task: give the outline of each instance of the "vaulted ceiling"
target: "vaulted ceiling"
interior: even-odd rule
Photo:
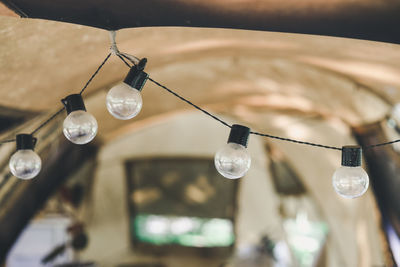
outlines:
[[[117,34],[117,42],[120,50],[149,60],[147,71],[153,78],[175,90],[196,103],[213,111],[238,116],[255,113],[282,113],[297,116],[312,116],[320,118],[338,118],[351,125],[355,125],[378,120],[384,117],[390,105],[400,100],[400,45],[370,41],[301,34],[278,33],[246,30],[176,27],[146,27],[119,30]],[[61,106],[60,99],[69,94],[78,92],[108,53],[110,44],[108,33],[102,29],[52,21],[13,17],[3,5],[0,20],[1,29],[0,78],[0,106],[16,110],[31,112],[51,112]],[[107,140],[131,130],[134,125],[191,108],[149,82],[143,91],[144,109],[135,122],[117,121],[107,113],[104,103],[107,90],[126,75],[127,67],[116,57],[111,57],[85,93],[89,111],[98,118],[100,136]],[[387,9],[391,2],[384,4],[373,1],[353,1],[352,5],[368,8]],[[316,11],[312,8],[322,5],[317,1],[308,1],[294,6],[290,10]],[[329,4],[323,11],[333,14],[346,4],[338,0]],[[229,9],[234,15],[241,10],[208,0],[207,4],[221,10]],[[265,4],[258,3],[265,13],[275,9],[283,12],[277,1],[269,1],[273,4],[268,10]],[[43,3],[43,9],[53,6],[45,1],[32,1],[38,4]],[[235,2],[236,7],[243,6],[245,1]],[[388,37],[392,28],[388,27],[385,33]],[[200,8],[205,3],[193,2]],[[21,1],[21,8],[29,3]],[[373,28],[365,28],[369,32],[373,33]],[[30,11],[38,10],[39,5]]]
[[[275,131],[293,138],[300,137],[302,130],[283,131],[289,125],[295,123],[310,129],[307,119],[320,119],[335,123],[334,129],[321,138],[324,143],[339,139],[333,135],[344,129],[345,135],[350,136],[347,125],[355,126],[380,120],[385,117],[392,104],[400,101],[400,44],[400,15],[400,3],[395,0],[334,0],[330,1],[310,0],[293,2],[273,0],[266,1],[246,0],[214,1],[149,0],[145,1],[99,0],[95,1],[1,0],[5,5],[0,8],[0,114],[17,119],[42,113],[41,121],[61,106],[60,98],[79,91],[109,52],[110,42],[107,29],[121,29],[116,33],[119,50],[140,57],[148,57],[147,71],[151,77],[212,112],[226,115],[233,120],[243,121],[251,127],[271,133]],[[99,127],[98,140],[107,142],[129,133],[140,127],[192,108],[148,81],[143,90],[144,107],[139,116],[131,121],[118,121],[108,114],[105,105],[105,96],[110,87],[123,79],[128,69],[118,58],[113,56],[90,85],[84,95],[88,110],[98,119]],[[303,152],[297,152],[294,157],[302,156]],[[35,127],[37,120],[27,127]],[[23,17],[18,19],[14,11]]]

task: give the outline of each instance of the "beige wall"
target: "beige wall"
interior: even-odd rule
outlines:
[[[129,242],[126,184],[126,180],[124,172],[124,163],[127,159],[157,156],[197,156],[213,158],[215,151],[226,143],[229,129],[199,113],[189,113],[177,116],[171,120],[144,128],[128,136],[123,137],[103,147],[99,156],[99,164],[96,173],[93,196],[90,206],[91,212],[86,217],[88,221],[91,241],[88,250],[84,253],[84,257],[100,259],[103,264],[108,265],[112,263],[128,261],[137,257]],[[277,200],[273,190],[266,166],[267,161],[263,147],[262,139],[252,137],[249,143],[249,150],[252,156],[252,166],[246,178],[241,181],[240,190],[239,206],[239,212],[237,216],[237,244],[255,243],[259,240],[260,234],[264,233],[269,229],[273,229],[280,234],[281,229],[277,206]],[[184,263],[180,265],[176,263],[167,266],[189,266]],[[202,262],[198,262],[199,266],[204,266]],[[195,262],[189,265],[194,266]]]
[[[157,259],[163,259],[167,266],[218,266],[216,261],[198,258],[194,261],[191,255],[175,257],[171,255],[157,256],[145,256],[135,252],[129,242],[128,212],[126,190],[126,179],[124,171],[124,163],[127,159],[158,156],[172,157],[177,156],[197,156],[213,158],[215,151],[225,144],[230,130],[198,112],[177,115],[167,120],[149,125],[137,130],[129,135],[123,136],[105,145],[100,152],[92,197],[87,202],[82,214],[87,222],[91,241],[89,247],[81,256],[87,259],[96,259],[104,266],[111,266],[120,263],[138,260],[151,261]],[[335,168],[340,166],[340,152],[308,147],[273,141],[283,151],[302,178],[313,199],[317,201],[321,209],[321,214],[328,223],[331,231],[328,241],[328,266],[370,266],[374,264],[382,264],[382,255],[373,198],[370,192],[358,200],[345,200],[337,196],[332,189],[330,178]],[[261,235],[265,233],[271,234],[276,239],[283,239],[281,219],[278,213],[278,198],[274,191],[270,174],[267,168],[268,160],[264,148],[265,140],[251,135],[248,147],[252,157],[252,166],[246,177],[240,180],[239,208],[237,216],[237,246],[245,246],[257,243]],[[319,137],[323,135],[327,143],[344,142],[354,142],[348,135],[349,131],[333,132],[333,126],[325,122],[317,126],[306,123],[302,124],[311,134],[305,137],[317,142]],[[300,131],[293,129],[295,133]]]

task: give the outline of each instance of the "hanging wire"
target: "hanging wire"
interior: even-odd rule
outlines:
[[[172,94],[188,104],[192,106],[227,127],[231,128],[232,126],[223,120],[204,109],[195,104],[189,100],[185,98],[166,86],[149,77],[148,79],[154,84]],[[288,138],[257,132],[251,130],[250,134],[273,139],[300,144],[317,147],[328,149],[341,151],[342,149],[341,147],[331,146],[315,143],[309,142]],[[118,56],[124,63],[126,65],[130,68],[132,67],[125,59],[129,60],[132,64],[137,65],[131,58],[127,57],[125,53],[120,53]],[[383,146],[395,143],[400,142],[400,139],[388,142],[377,144],[372,145],[364,147],[364,149],[368,149],[376,147]]]
[[[377,147],[388,145],[400,142],[400,139],[396,139],[398,140],[395,140],[387,142],[375,144],[364,147],[364,149],[371,149]]]
[[[79,93],[81,96],[88,86],[97,75],[104,65],[107,62],[111,55],[111,53],[109,53],[89,79]],[[53,114],[45,121],[36,128],[31,132],[31,135],[34,135],[36,133],[45,126],[58,116],[65,108],[66,107],[62,107]]]
[[[250,134],[256,135],[269,138],[295,143],[300,144],[323,148],[335,150],[342,150],[342,148],[340,147],[329,146],[320,144],[303,141],[287,138],[262,133],[251,131]]]
[[[124,58],[121,54],[116,55],[130,68],[132,67]]]
[[[190,101],[181,96],[177,93],[156,81],[150,77],[149,76],[149,80],[158,86],[179,98],[195,108],[201,111],[215,120],[230,128],[232,128],[232,126],[226,122],[216,116],[196,105]],[[287,138],[262,133],[251,131],[250,134],[256,135],[269,138],[277,139],[283,141],[291,142],[301,144],[318,147],[329,149],[340,150],[343,148],[324,145],[308,142]]]
[[[232,127],[231,125],[214,115],[198,106],[190,101],[181,96],[177,93],[163,85],[154,80],[150,77],[148,79],[155,84],[165,90],[182,100],[190,105],[204,113],[217,121],[230,128]]]
[[[128,60],[134,65],[136,66],[139,63],[140,59],[135,56],[125,53],[120,53],[121,56]]]
[[[137,61],[139,61],[139,58],[119,51],[117,45],[115,41],[115,32],[110,32],[111,45],[110,49],[111,51],[102,62],[83,87],[78,94],[82,95],[89,85],[112,55],[118,56],[124,64],[130,68],[137,65]],[[232,128],[232,126],[220,118],[197,105],[182,96],[166,86],[149,77],[148,79],[157,86],[163,89],[200,111],[229,128]],[[289,142],[328,149],[337,150],[342,150],[341,147],[330,146],[288,138],[273,135],[252,131],[250,131],[250,134],[279,140]],[[31,132],[32,136],[49,123],[61,113],[65,108],[64,106],[53,114],[46,120]],[[369,149],[373,148],[392,144],[400,142],[400,139],[397,140],[375,144],[364,147],[364,149]],[[0,145],[6,143],[15,142],[15,139],[5,139],[7,140],[0,141]],[[132,65],[127,62],[129,61]]]
[[[60,114],[65,108],[63,107],[61,108],[57,111],[57,112],[52,115],[45,121],[41,124],[35,129],[31,132],[31,135],[34,135],[36,133],[50,122]]]
[[[82,94],[86,89],[91,82],[94,78],[96,75],[97,77],[97,75],[104,65],[108,60],[110,57],[112,53],[109,53],[103,61],[98,67],[96,70],[92,75],[85,85],[81,90],[79,94],[82,95]]]
[[[135,56],[125,53],[119,51],[116,41],[116,31],[109,31],[109,35],[111,44],[110,48],[111,52],[112,55],[116,55],[117,56],[129,67],[132,67],[126,62],[125,58],[126,59],[132,63],[133,65],[137,65],[140,60],[140,59]]]

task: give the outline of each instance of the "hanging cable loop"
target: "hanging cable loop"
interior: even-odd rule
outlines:
[[[231,125],[220,118],[212,114],[206,110],[200,107],[189,100],[180,95],[171,89],[153,79],[153,78],[149,77],[149,80],[157,86],[163,89],[185,102],[215,120],[227,127],[232,128]],[[251,131],[250,134],[273,139],[299,144],[327,149],[339,151],[342,151],[342,147],[331,146],[315,143],[287,138],[278,136]],[[393,141],[381,144],[377,144],[365,147],[367,149],[374,148],[372,147],[382,146],[395,143],[400,142],[400,139]],[[128,67],[132,66],[124,59],[128,59],[133,64],[134,64],[129,58],[125,56],[127,54],[121,53],[119,57]]]
[[[111,44],[110,48],[111,52],[111,54],[117,56],[122,60],[129,66],[129,64],[123,59],[126,59],[134,65],[135,65],[139,64],[140,60],[139,58],[133,55],[131,55],[127,53],[120,52],[117,46],[116,40],[116,36],[117,32],[115,31],[109,31],[110,40]]]
[[[118,55],[116,56],[120,55],[119,49],[118,49],[116,41],[116,31],[109,31],[109,35],[111,43],[110,50],[111,50],[111,54],[114,55]]]
[[[132,66],[136,66],[142,69],[146,63],[147,60],[145,59],[140,60],[138,57],[125,53],[119,51],[116,42],[116,33],[114,30],[109,32],[111,43],[110,52],[89,79],[79,93],[81,95],[99,72],[110,57],[112,55],[117,55],[130,69]],[[165,90],[173,95],[183,101],[217,121],[227,127],[232,129],[232,125],[231,125],[220,118],[197,105],[182,96],[171,89],[153,79],[150,76],[148,79],[157,86]],[[250,134],[279,140],[289,142],[328,149],[341,151],[343,149],[340,147],[330,146],[321,144],[298,140],[278,136],[257,132],[251,131]],[[66,107],[62,107],[53,114],[46,120],[31,132],[31,136],[36,133],[60,114]],[[365,146],[364,149],[371,149],[377,147],[384,146],[400,142],[400,139],[392,141]],[[15,142],[15,139],[9,139],[0,141],[0,145],[6,143]]]
[[[141,59],[135,56],[125,53],[120,53],[120,55],[129,61],[134,65],[138,65],[140,63]]]

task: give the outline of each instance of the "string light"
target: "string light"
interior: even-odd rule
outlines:
[[[141,95],[141,91],[149,76],[148,74],[143,71],[147,62],[147,58],[143,58],[137,65],[132,66],[124,81],[111,88],[108,93],[106,99],[106,105],[108,110],[111,115],[118,119],[125,120],[130,119],[134,117],[139,113],[141,109],[143,104]]]
[[[250,133],[250,129],[244,126],[234,124],[236,125],[232,125],[230,133],[227,144],[223,147],[216,153],[214,161],[217,170],[220,174],[229,179],[235,179],[243,177],[249,169],[251,164],[251,159],[249,154],[247,150],[247,146],[248,138]]]
[[[67,139],[76,144],[85,144],[91,141],[96,136],[98,127],[96,119],[91,114],[87,112],[81,95],[111,56],[116,55],[131,69],[123,82],[113,87],[107,94],[106,105],[109,112],[118,119],[126,120],[135,117],[140,111],[142,107],[142,98],[140,93],[147,80],[151,82],[227,127],[231,128],[227,144],[216,153],[214,161],[216,168],[220,174],[229,179],[236,179],[244,176],[250,168],[251,159],[246,148],[249,134],[288,142],[327,149],[342,151],[342,167],[336,170],[332,178],[333,187],[338,194],[347,198],[353,198],[358,197],[365,193],[368,188],[369,180],[367,173],[361,168],[361,146],[351,146],[337,147],[303,141],[251,131],[248,127],[236,124],[232,126],[223,120],[193,103],[164,85],[151,78],[144,70],[147,59],[140,60],[134,56],[119,52],[115,40],[115,31],[110,34],[112,40],[111,51],[95,71],[82,89],[79,94],[71,94],[61,101],[65,105],[29,134],[19,134],[16,139],[0,141],[0,144],[17,141],[17,152],[11,157],[9,165],[12,174],[22,179],[31,179],[39,173],[41,166],[41,160],[33,150],[37,140],[32,135],[56,118],[65,108],[68,114],[63,124],[63,132]],[[393,119],[400,123],[400,104],[395,106],[391,114]],[[388,145],[400,142],[400,139],[383,143],[375,144],[365,147],[367,149]]]
[[[93,140],[97,133],[98,127],[97,122],[94,116],[87,112],[81,95],[79,94],[72,94],[63,99],[62,102],[66,109],[68,115],[65,119],[63,123],[63,132],[66,138],[72,142],[76,144],[86,144]]]
[[[17,151],[13,154],[9,162],[9,167],[12,174],[18,178],[25,180],[31,179],[38,175],[41,169],[41,160],[39,156],[33,150],[35,146],[37,139],[29,134],[18,134],[16,137],[16,147]]]
[[[347,198],[354,198],[359,197],[364,194],[367,190],[369,185],[369,179],[368,175],[365,171],[361,166],[362,153],[362,149],[358,146],[344,146],[342,149],[342,166],[334,172],[332,179],[332,183],[335,190],[340,196]]]

